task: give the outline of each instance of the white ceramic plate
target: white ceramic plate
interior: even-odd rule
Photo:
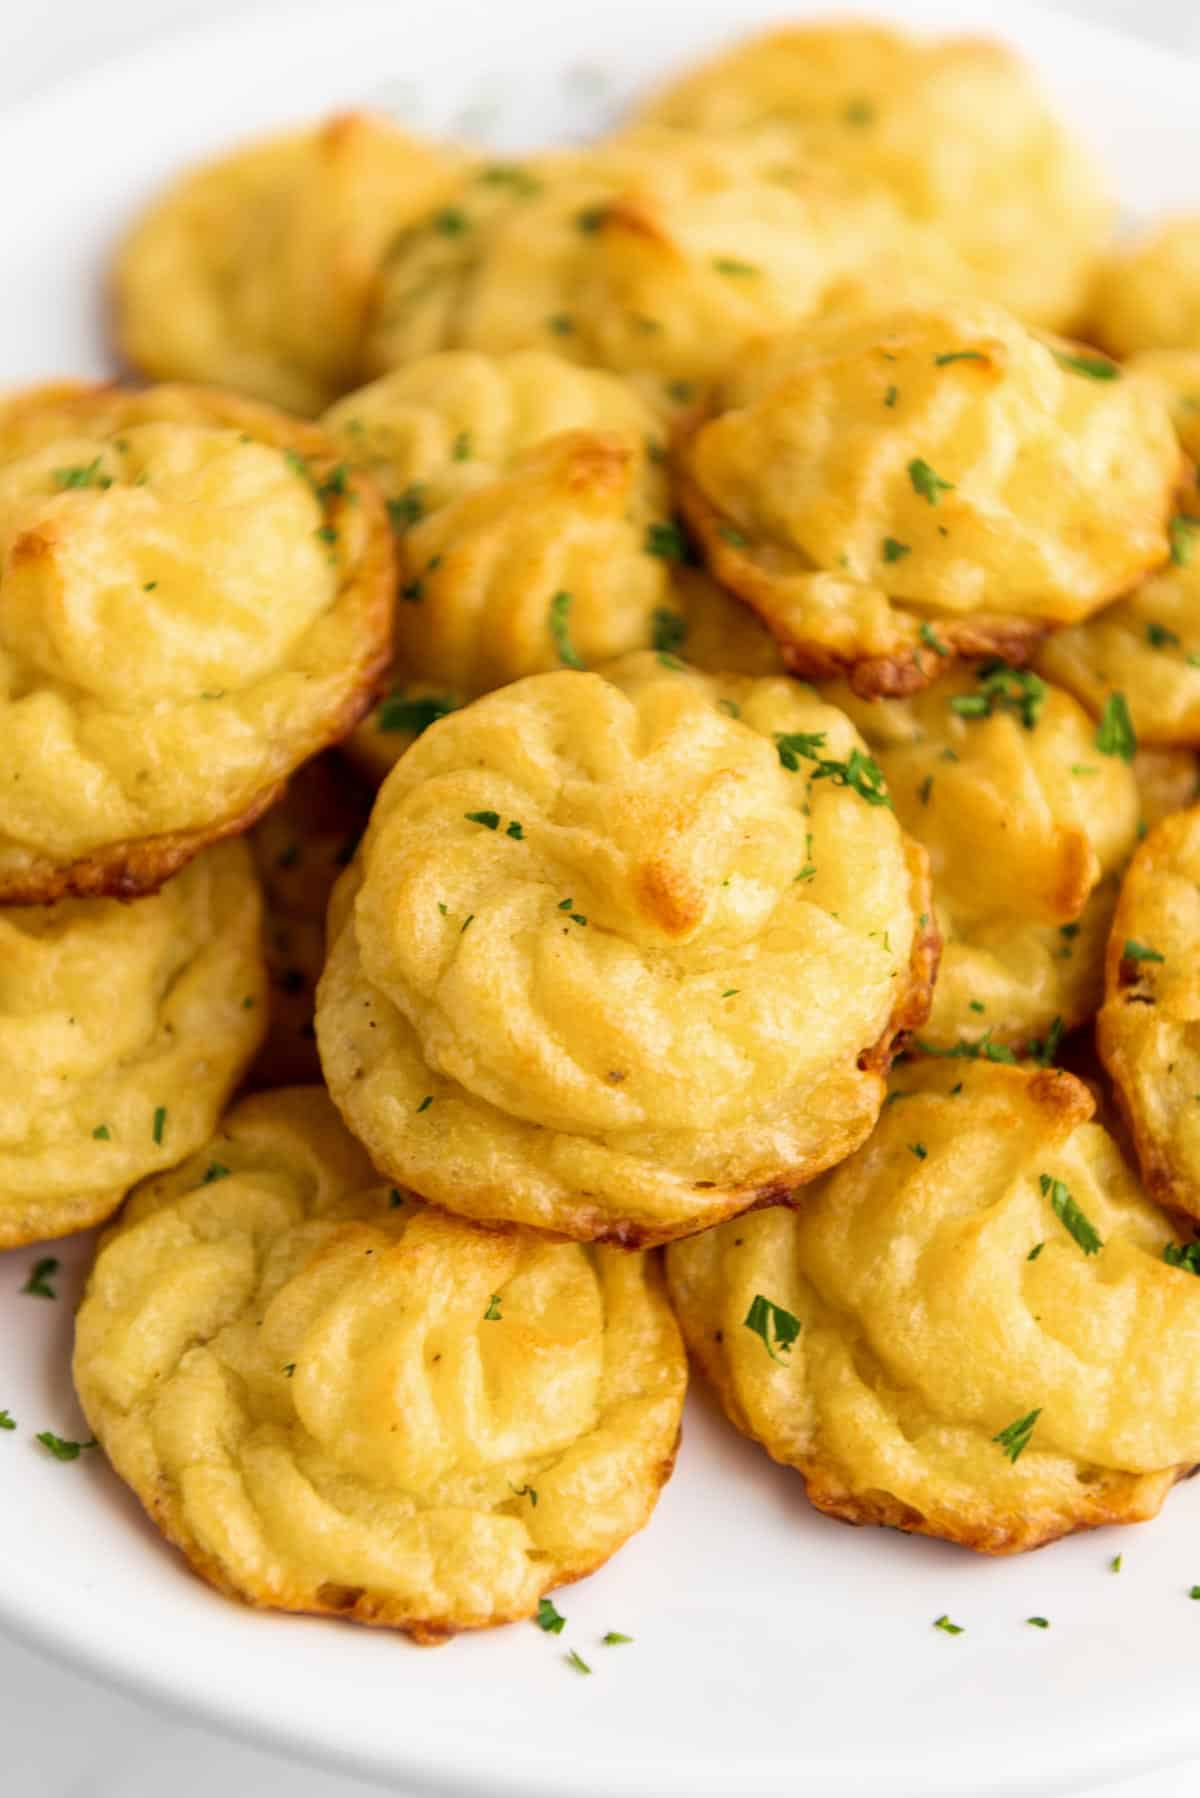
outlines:
[[[930,1542],[838,1526],[807,1509],[799,1481],[732,1433],[702,1396],[693,1396],[679,1466],[651,1527],[597,1577],[561,1597],[569,1629],[558,1639],[523,1625],[423,1652],[390,1635],[243,1612],[188,1577],[93,1450],[71,1465],[50,1459],[32,1433],[84,1434],[69,1385],[71,1311],[88,1251],[87,1240],[49,1248],[63,1260],[56,1303],[19,1293],[36,1250],[0,1257],[0,1400],[21,1426],[0,1436],[0,1622],[123,1686],[254,1738],[421,1792],[520,1798],[757,1798],[1047,1793],[1200,1752],[1193,1670],[1200,1655],[1200,1607],[1187,1594],[1200,1577],[1200,1484],[1177,1491],[1158,1524],[1075,1539],[1013,1563],[990,1563]],[[121,220],[172,167],[245,131],[353,99],[388,104],[418,126],[471,128],[499,146],[588,133],[639,80],[759,17],[816,10],[803,3],[742,9],[736,0],[613,0],[577,13],[558,0],[335,2],[310,13],[251,18],[156,47],[56,92],[0,125],[0,166],[9,171],[1,214],[0,381],[105,370],[102,271]],[[1009,6],[1004,29],[1036,59],[1057,99],[1106,159],[1125,203],[1137,211],[1200,203],[1200,69],[1075,23]],[[884,0],[874,7],[940,26],[990,25],[988,0]],[[633,1647],[600,1647],[608,1628],[634,1635]],[[574,1646],[595,1669],[586,1679],[564,1662]],[[965,1629],[953,1638],[930,1627],[945,1612]]]

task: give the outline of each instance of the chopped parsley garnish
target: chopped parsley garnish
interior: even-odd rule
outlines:
[[[480,824],[490,830],[494,831],[498,829],[501,819],[501,814],[492,810],[483,810],[475,812],[464,814],[465,820]]]
[[[779,759],[783,767],[790,772],[799,772],[801,757],[816,761],[820,760],[820,752],[826,745],[826,732],[810,733],[776,733],[775,740]]]
[[[601,230],[607,219],[609,209],[601,204],[583,210],[578,213],[575,220],[578,229],[585,234],[594,234]]]
[[[433,1095],[426,1095],[417,1108],[416,1115],[420,1115],[426,1111],[433,1103]]]
[[[470,433],[464,430],[458,433],[453,444],[452,454],[453,460],[462,462],[470,459],[472,454]]]
[[[1117,1554],[1112,1559],[1109,1564],[1110,1571],[1118,1574],[1121,1570],[1123,1562],[1123,1555]]]
[[[894,409],[898,398],[898,388],[894,385],[889,385],[885,392],[884,401],[885,406],[890,409]]]
[[[928,806],[931,796],[935,777],[930,773],[920,784],[918,791],[918,796],[922,805]]]
[[[401,535],[424,517],[424,490],[421,484],[413,483],[398,497],[390,498],[387,502],[387,508],[392,528]]]
[[[573,669],[584,670],[585,664],[570,641],[569,620],[574,597],[568,592],[559,590],[550,603],[548,619],[550,632],[556,648],[560,663]]]
[[[889,536],[884,538],[882,545],[883,561],[888,564],[895,563],[911,553],[911,546]]]
[[[748,541],[744,533],[733,524],[723,523],[718,528],[717,534],[722,540],[735,547],[744,548]]]
[[[500,1295],[494,1292],[490,1297],[489,1303],[483,1315],[485,1321],[502,1321]]]
[[[964,1632],[964,1626],[960,1626],[952,1622],[948,1615],[944,1614],[934,1621],[933,1627],[949,1635],[956,1636]]]
[[[284,1365],[282,1369],[284,1376],[289,1378],[293,1377],[296,1369],[296,1362],[291,1362]]]
[[[1167,1243],[1164,1248],[1163,1259],[1170,1266],[1186,1270],[1200,1277],[1200,1239],[1184,1244]]]
[[[927,1158],[928,1152],[926,1147],[922,1142],[917,1142],[908,1145],[909,1151],[919,1160],[923,1161]]]
[[[91,1134],[94,1140],[103,1141],[107,1141],[111,1140],[111,1128],[106,1124],[100,1124],[94,1128]]]
[[[57,1293],[49,1282],[58,1271],[60,1264],[57,1258],[45,1257],[35,1262],[24,1286],[20,1289],[23,1294],[53,1300],[57,1298]]]
[[[1086,1255],[1096,1254],[1103,1246],[1103,1241],[1099,1234],[1073,1198],[1064,1182],[1042,1172],[1038,1179],[1043,1196],[1049,1196],[1052,1210]]]
[[[536,1508],[538,1503],[538,1491],[527,1483],[520,1488],[514,1487],[509,1481],[510,1489],[517,1497],[529,1496],[531,1508]]]
[[[1073,372],[1101,381],[1111,381],[1120,378],[1120,367],[1108,358],[1092,354],[1077,354],[1054,349],[1052,353],[1059,364]]]
[[[1029,1252],[1026,1258],[1029,1262],[1036,1260],[1042,1252],[1045,1246],[1044,1240],[1038,1242]]]
[[[670,654],[679,649],[685,640],[687,632],[687,622],[683,615],[667,608],[659,608],[652,614],[652,646],[657,652]]]
[[[523,826],[515,819],[510,821],[506,828],[505,835],[514,840],[524,840],[524,835]]]
[[[83,1450],[96,1446],[95,1439],[83,1442],[64,1439],[48,1430],[37,1434],[36,1439],[56,1459],[62,1461],[72,1461],[77,1460]]]
[[[99,454],[90,464],[61,468],[53,471],[55,481],[61,490],[80,489],[94,487],[100,490],[107,490],[113,483],[111,478],[101,472],[101,458]]]
[[[12,1417],[10,1413],[6,1408],[0,1411],[0,1430],[9,1431],[15,1431],[17,1427],[16,1421]]]
[[[589,1675],[593,1672],[590,1667],[582,1658],[576,1649],[572,1648],[567,1654],[565,1658],[568,1664],[572,1666],[575,1670],[584,1675]]]
[[[688,545],[680,526],[673,521],[651,523],[647,528],[644,544],[645,553],[670,561],[685,561],[688,555]]]
[[[940,657],[947,658],[950,654],[950,650],[938,637],[929,621],[925,620],[921,624],[919,630],[919,636],[922,643],[934,651]]]
[[[1050,1626],[1048,1619],[1041,1616],[1031,1616],[1026,1619],[1027,1624],[1042,1629],[1048,1629]]]
[[[157,589],[158,585],[158,580],[151,580],[143,583],[143,591],[147,592],[151,592]]]
[[[716,271],[725,275],[742,277],[755,275],[759,273],[757,266],[733,258],[721,256],[712,258],[712,266]]]
[[[1010,1046],[992,1042],[992,1031],[991,1027],[982,1037],[974,1041],[961,1041],[949,1048],[943,1048],[923,1039],[916,1039],[916,1045],[923,1054],[943,1058],[957,1058],[987,1061],[1009,1065],[1017,1063],[1017,1056]]]
[[[441,718],[458,709],[458,701],[450,695],[432,695],[417,697],[394,695],[382,702],[376,716],[376,727],[382,731],[408,731],[418,736]]]
[[[441,234],[447,236],[459,236],[469,229],[470,221],[466,213],[459,207],[446,207],[434,214],[431,222],[434,229]]]
[[[1005,1455],[1014,1465],[1027,1446],[1037,1421],[1041,1414],[1041,1406],[1010,1424],[993,1436],[992,1441],[1000,1445]]]
[[[215,1161],[210,1163],[202,1177],[201,1185],[214,1183],[231,1176],[231,1169],[227,1166]]]
[[[1146,638],[1152,647],[1157,649],[1168,648],[1177,648],[1181,646],[1181,639],[1174,631],[1156,622],[1151,621],[1146,627]]]
[[[1133,939],[1126,939],[1123,947],[1122,958],[1127,961],[1161,963],[1165,961],[1163,954],[1148,946]]]
[[[1054,1065],[1064,1032],[1064,1025],[1061,1016],[1056,1016],[1052,1022],[1044,1039],[1034,1039],[1030,1046],[1030,1057],[1041,1066],[1048,1067]]]
[[[572,334],[574,330],[574,322],[570,315],[565,313],[558,313],[547,317],[547,328],[555,335],[564,336]]]
[[[908,472],[912,486],[915,492],[932,506],[937,506],[941,492],[954,490],[954,484],[939,477],[929,464],[922,459],[917,458],[910,461],[908,465]]]
[[[727,999],[738,995],[741,989],[727,989],[721,995],[722,999]]]
[[[869,100],[858,98],[848,102],[843,115],[846,123],[857,128],[866,127],[873,123],[876,115],[875,107]]]
[[[565,1626],[566,1620],[556,1609],[550,1598],[542,1598],[539,1602],[537,1615],[535,1620],[539,1628],[548,1633],[560,1634]]]
[[[472,913],[467,915],[460,929],[459,935],[464,934],[468,927],[474,920],[476,914]]]
[[[1137,749],[1137,741],[1135,731],[1124,694],[1118,691],[1111,694],[1105,704],[1095,737],[1096,746],[1102,753],[1118,757],[1127,762],[1132,762]]]
[[[746,1328],[759,1335],[772,1359],[779,1362],[782,1356],[790,1351],[800,1332],[801,1322],[796,1316],[768,1299],[761,1293],[754,1297],[743,1323]]]
[[[1046,683],[1033,672],[1014,668],[1001,661],[990,661],[981,666],[977,674],[978,693],[953,695],[948,702],[952,713],[965,718],[990,717],[1000,710],[1009,710],[1019,717],[1025,730],[1035,729],[1048,693]]]
[[[1194,533],[1200,530],[1200,518],[1183,514],[1179,514],[1171,520],[1168,529],[1171,559],[1176,566],[1185,566],[1190,562],[1194,543]]]
[[[326,524],[317,528],[313,535],[320,541],[330,546],[338,542],[338,532],[334,526]]]
[[[676,378],[666,383],[666,391],[669,398],[680,404],[685,404],[691,401],[695,396],[695,384],[685,379]]]
[[[965,361],[987,363],[988,357],[981,352],[974,350],[944,353],[934,357],[934,365],[939,367]]]
[[[718,709],[735,719],[740,718],[740,708],[736,702],[727,698],[722,698],[717,701]]]
[[[615,1631],[607,1631],[602,1639],[602,1645],[617,1645],[634,1643],[635,1639],[631,1636]]]
[[[850,787],[870,805],[891,807],[892,803],[887,791],[883,771],[875,760],[857,748],[852,749],[849,758],[844,762],[823,757],[820,752],[827,745],[825,732],[812,733],[776,733],[775,740],[780,762],[788,772],[799,772],[801,758],[814,762],[811,780],[831,778],[836,785]]]

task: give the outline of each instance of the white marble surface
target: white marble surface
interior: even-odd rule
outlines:
[[[0,1793],[5,1798],[210,1798],[367,1798],[372,1787],[245,1747],[135,1704],[0,1638]],[[247,9],[236,0],[79,0],[57,0],[53,6],[22,0],[0,0],[0,112],[40,87],[178,27],[195,25]],[[1200,10],[1194,0],[1063,0],[1063,9],[1200,56]],[[1104,1787],[1105,1798],[1200,1798],[1200,1764]],[[259,8],[285,15],[296,0],[259,0]],[[427,0],[396,0],[399,6]]]

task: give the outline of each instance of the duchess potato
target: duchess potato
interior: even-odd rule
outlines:
[[[172,1174],[144,1184],[101,1245],[78,1317],[74,1369],[80,1399],[96,1439],[162,1531],[212,1585],[251,1604],[401,1628],[423,1642],[533,1614],[546,1590],[591,1572],[647,1521],[674,1462],[686,1376],[683,1349],[652,1258],[486,1230],[434,1211],[382,1184],[320,1089],[296,1088],[244,1100],[205,1149]]]
[[[380,115],[350,112],[297,131],[254,142],[181,175],[137,221],[120,249],[114,273],[115,328],[120,350],[133,366],[150,378],[220,384],[299,413],[315,414],[358,379],[367,303],[379,257],[394,232],[430,207],[455,178],[457,162],[440,150],[409,137]]]
[[[844,716],[788,681],[704,676],[649,652],[614,665],[607,678],[572,672],[531,677],[438,721],[404,755],[381,790],[361,849],[331,902],[329,959],[318,991],[317,1028],[322,1065],[335,1102],[380,1169],[432,1201],[471,1217],[638,1245],[666,1240],[784,1195],[857,1147],[876,1118],[897,1031],[923,1021],[934,960],[925,855],[902,836],[875,765]]]
[[[910,217],[936,230],[957,250],[980,291],[1036,325],[1069,330],[1076,322],[1111,226],[1112,210],[1098,171],[1052,116],[1029,68],[1003,44],[954,37],[926,42],[876,24],[839,22],[768,30],[727,49],[650,97],[637,114],[638,122],[769,140],[778,161],[832,170],[860,189],[882,189]]]
[[[1142,835],[1172,813],[1184,810],[1200,797],[1200,761],[1194,752],[1183,748],[1138,748],[1134,759],[1133,767],[1139,798],[1140,817],[1139,828]]]
[[[1146,351],[1200,351],[1200,213],[1165,219],[1146,235],[1114,251],[1099,272],[1090,306],[1091,332],[1095,339],[1120,358]]]
[[[1065,1071],[927,1062],[898,1068],[879,1127],[863,1149],[805,1195],[803,1207],[740,1219],[669,1250],[669,1288],[689,1346],[737,1427],[803,1475],[811,1503],[837,1517],[941,1537],[993,1555],[1023,1551],[1076,1530],[1151,1518],[1180,1474],[1200,1458],[1200,1287],[1193,1273],[1169,1261],[1173,1222],[1142,1194],[1111,1137],[1094,1121],[1087,1087]]]
[[[1130,1128],[1146,1186],[1161,1203],[1200,1219],[1200,808],[1172,814],[1154,828],[1138,850],[1124,879],[1108,945],[1105,1000],[1097,1022],[1097,1044]]]
[[[261,1039],[266,1025],[266,979],[260,942],[261,900],[246,849],[233,843],[209,848],[155,895],[134,901],[64,899],[50,906],[0,908],[0,1249],[69,1233],[110,1216],[133,1183],[184,1158],[206,1139]]]
[[[325,955],[325,918],[333,885],[352,857],[370,810],[370,794],[336,756],[328,755],[305,765],[289,784],[283,800],[260,820],[248,839],[263,889],[265,914],[264,945],[270,980],[269,1028],[250,1075],[254,1084],[263,1088],[320,1081],[313,1017],[315,994]]]
[[[35,388],[0,405],[0,902],[34,902],[70,893],[131,895],[154,889],[209,840],[244,829],[270,804],[295,766],[350,730],[365,708],[390,653],[392,598],[391,538],[381,500],[370,483],[339,461],[324,434],[262,406],[208,390],[169,386],[138,393],[104,386]]]
[[[1085,618],[1165,561],[1182,460],[1164,399],[1155,385],[1095,357],[1035,336],[995,306],[962,303],[865,319],[833,319],[784,335],[732,370],[682,432],[677,454],[683,512],[704,547],[710,571],[762,615],[794,671],[815,678],[846,672],[856,690],[868,695],[909,693],[932,679],[951,655],[1022,657],[1050,627]]]
[[[942,1049],[982,1041],[1019,1047],[1094,1016],[1102,998],[1104,946],[1116,896],[1116,877],[1135,845],[1140,799],[1133,769],[1122,757],[1098,750],[1094,723],[1073,697],[1022,671],[985,665],[976,675],[956,670],[909,700],[862,701],[840,685],[825,694],[855,722],[882,769],[901,824],[929,853],[943,954],[931,1015],[920,1039]]]
[[[819,170],[778,169],[770,146],[650,129],[623,141],[472,171],[448,203],[398,238],[383,260],[367,350],[369,368],[379,373],[434,351],[457,348],[499,353],[530,347],[550,348],[576,362],[638,376],[661,409],[688,404],[696,386],[720,372],[756,337],[832,307],[880,302],[901,280],[914,295],[963,290],[969,280],[946,245],[903,218],[884,194],[854,193]]]
[[[395,691],[362,727],[358,754],[368,765],[393,760],[406,739],[392,726],[407,715],[396,699],[441,696],[449,705],[530,674],[581,662],[588,667],[652,643],[657,612],[668,597],[670,562],[683,549],[672,522],[656,417],[620,379],[604,372],[580,369],[543,350],[499,356],[454,351],[423,358],[349,396],[328,413],[323,423],[348,459],[366,470],[385,491],[397,534],[398,590]]]

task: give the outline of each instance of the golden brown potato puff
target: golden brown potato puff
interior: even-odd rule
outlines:
[[[548,1242],[521,1232],[492,1232],[427,1207],[381,1182],[320,1088],[293,1088],[244,1100],[205,1147],[175,1172],[144,1184],[101,1244],[77,1320],[74,1374],[84,1413],[114,1468],[200,1575],[245,1603],[403,1629],[422,1642],[532,1615],[546,1591],[595,1570],[647,1521],[674,1462],[686,1377],[686,1362],[655,1257]]]
[[[317,1034],[326,1080],[345,1118],[384,1171],[429,1199],[467,1216],[640,1245],[672,1238],[786,1192],[851,1151],[873,1124],[897,1033],[924,1020],[935,958],[925,857],[900,831],[880,775],[846,718],[792,681],[705,676],[649,651],[594,675],[567,672],[527,678],[434,723],[402,757],[380,791],[363,844],[331,903],[329,957],[318,993]]]
[[[1158,386],[1080,348],[1037,337],[995,306],[961,303],[869,318],[830,320],[781,336],[730,372],[681,430],[676,457],[681,506],[713,574],[763,616],[793,671],[812,679],[845,675],[864,696],[902,695],[930,682],[952,656],[1022,659],[1049,629],[1088,617],[1165,562],[1184,463]]]
[[[298,764],[348,733],[368,704],[391,651],[392,541],[381,497],[319,430],[252,402],[206,389],[58,386],[17,394],[0,408],[0,902],[33,902],[65,895],[150,892],[209,841],[244,829],[268,807]]]
[[[668,1250],[669,1288],[689,1346],[737,1427],[803,1476],[811,1503],[839,1518],[937,1536],[989,1554],[1018,1553],[1077,1530],[1153,1517],[1176,1479],[1200,1458],[1200,1283],[1178,1259],[1177,1225],[1144,1195],[1112,1139],[1094,1122],[1088,1090],[1068,1072],[957,1061],[912,1063],[897,1069],[879,1127],[860,1152],[804,1194],[801,1205],[737,1219]]]
[[[249,856],[243,844],[229,843],[208,848],[155,894],[135,901],[63,899],[51,905],[0,908],[0,1248],[69,1233],[111,1216],[134,1183],[187,1157],[207,1138],[262,1038],[266,1025],[267,982],[261,944],[261,899]]]
[[[120,248],[113,273],[114,326],[119,348],[132,366],[151,379],[197,381],[224,386],[302,414],[316,413],[359,380],[365,316],[379,256],[395,232],[428,209],[455,178],[457,161],[450,153],[412,138],[382,116],[361,112],[336,115],[318,125],[252,142],[181,174],[140,216]]]

